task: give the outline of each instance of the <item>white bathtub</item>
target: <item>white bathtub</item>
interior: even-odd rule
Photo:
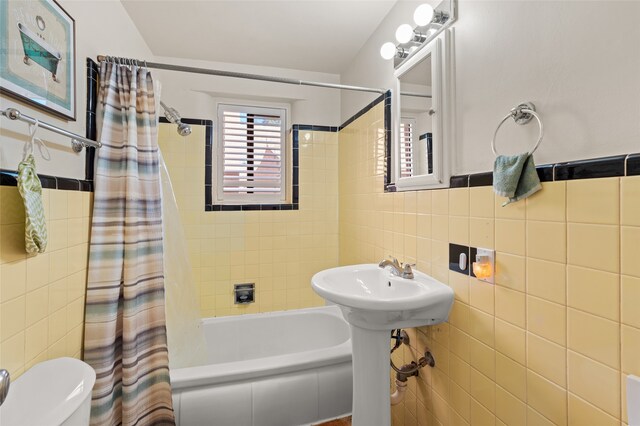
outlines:
[[[347,415],[352,411],[352,375],[350,330],[337,306],[324,307],[272,313],[203,319],[203,326],[208,352],[208,365],[170,370],[176,416],[179,426],[300,426]]]

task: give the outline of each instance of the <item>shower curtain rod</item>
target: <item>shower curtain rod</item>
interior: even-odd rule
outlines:
[[[256,80],[295,85],[300,85],[339,89],[377,93],[382,94],[386,93],[386,90],[380,89],[319,82],[307,81],[289,78],[275,77],[263,75],[202,68],[184,66],[171,64],[167,64],[133,60],[133,62],[143,65],[149,68],[209,75]],[[98,63],[104,61],[111,57],[100,55],[98,58]],[[127,64],[131,60],[123,59],[123,63]]]
[[[132,59],[120,58],[114,58],[120,60],[125,64],[142,64],[148,68],[210,75],[263,81],[304,86],[309,86],[346,90],[384,94],[388,90],[374,88],[310,81],[254,74],[203,68],[183,66],[179,65],[158,63]],[[112,59],[114,57],[103,55],[99,55],[97,59],[101,62]],[[422,97],[432,97],[428,95],[419,95]],[[408,96],[417,96],[415,93]]]

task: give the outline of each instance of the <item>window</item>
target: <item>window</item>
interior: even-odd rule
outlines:
[[[402,117],[400,124],[400,178],[413,176],[413,149],[415,125],[415,119],[411,118],[406,118]]]
[[[285,137],[286,109],[224,104],[218,104],[218,136],[216,145],[214,196],[214,204],[278,204],[285,203],[287,198],[286,189],[287,173],[286,142]]]

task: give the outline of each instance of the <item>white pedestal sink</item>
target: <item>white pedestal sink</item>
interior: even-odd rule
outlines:
[[[363,264],[335,268],[322,271],[312,277],[312,286],[314,291],[327,300],[339,305],[351,328],[352,336],[354,379],[353,396],[353,426],[390,426],[390,395],[389,391],[390,371],[390,331],[394,329],[415,327],[440,323],[446,321],[453,302],[454,294],[451,288],[418,271],[414,271],[414,279],[406,279],[393,275],[390,271],[373,264]]]

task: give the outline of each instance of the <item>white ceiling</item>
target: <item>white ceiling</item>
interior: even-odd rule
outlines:
[[[143,0],[120,0],[155,55],[162,56],[267,66],[331,73],[339,73],[345,69],[393,6],[397,0],[299,0],[277,1],[214,0],[202,1],[170,0],[157,1]]]

